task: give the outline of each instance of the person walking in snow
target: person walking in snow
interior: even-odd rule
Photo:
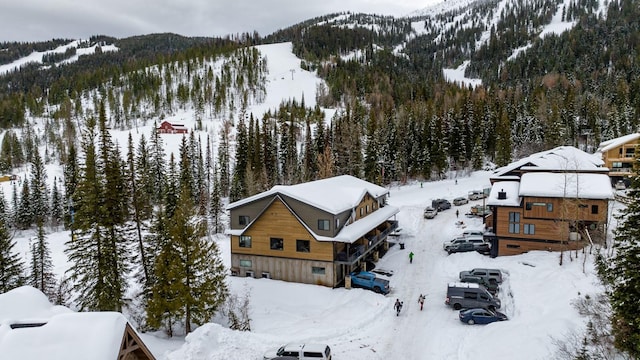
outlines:
[[[403,305],[403,301],[402,303],[399,299],[397,299],[394,305],[394,309],[396,310],[396,315],[399,316],[399,314]]]
[[[415,253],[411,252],[410,251],[409,256],[410,263],[412,263],[414,255],[414,254]]]
[[[457,208],[456,213],[456,217],[457,219],[459,215],[459,211]]]
[[[420,309],[421,311],[423,310],[423,306],[425,299],[425,295],[420,294],[418,301],[420,305]]]

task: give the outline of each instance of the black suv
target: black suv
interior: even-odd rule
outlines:
[[[448,200],[444,199],[436,199],[432,201],[432,207],[438,211],[446,210],[451,208],[451,204]]]

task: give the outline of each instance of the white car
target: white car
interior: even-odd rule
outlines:
[[[431,207],[426,207],[424,211],[424,218],[428,219],[432,219],[437,215],[438,211],[435,209]]]
[[[331,360],[331,351],[329,346],[325,344],[290,343],[273,350],[266,352],[263,357],[264,360],[269,360],[280,357],[289,357],[302,360]]]

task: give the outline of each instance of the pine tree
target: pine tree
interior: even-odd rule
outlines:
[[[67,160],[64,166],[63,173],[64,173],[65,195],[64,201],[65,217],[65,226],[73,230],[72,225],[73,211],[73,201],[74,195],[78,182],[78,162],[76,149],[74,143],[71,143],[69,147],[69,151],[67,155]]]
[[[62,196],[58,189],[58,182],[56,178],[54,178],[51,197],[50,214],[50,222],[54,229],[57,229],[59,225],[63,223],[64,217],[64,205],[63,201]]]
[[[246,179],[248,155],[247,130],[243,120],[241,117],[237,129],[236,162],[234,168],[230,194],[230,201],[236,201],[246,196]]]
[[[0,218],[0,293],[4,293],[17,287],[22,286],[24,282],[23,265],[20,255],[14,252],[15,243],[11,236],[4,220]]]
[[[130,209],[136,229],[136,239],[138,247],[138,253],[137,255],[138,261],[141,267],[142,283],[147,283],[149,276],[149,267],[146,262],[147,258],[145,254],[145,248],[142,231],[147,229],[143,222],[144,213],[143,208],[144,197],[143,192],[140,188],[137,179],[139,173],[136,168],[135,154],[134,152],[132,135],[129,132],[128,140],[127,169],[126,178],[128,183],[129,197],[129,201],[128,205]]]
[[[57,285],[53,271],[53,265],[51,257],[51,253],[42,222],[39,222],[37,229],[37,237],[33,241],[31,248],[31,263],[30,265],[31,271],[29,275],[29,284],[44,293],[50,299],[54,299],[55,291]]]
[[[640,295],[640,172],[639,161],[637,157],[634,166],[634,174],[632,178],[630,187],[627,191],[627,197],[631,200],[626,208],[622,209],[619,218],[621,222],[614,232],[615,238],[615,255],[610,259],[605,260],[599,259],[605,263],[598,267],[600,275],[611,288],[610,299],[613,313],[611,321],[616,348],[626,352],[633,358],[640,358],[640,303],[638,299]]]
[[[32,157],[30,180],[30,202],[32,217],[32,221],[37,224],[45,224],[49,218],[49,197],[46,182],[47,178],[46,171],[38,150],[36,148]]]
[[[183,188],[180,195],[177,209],[168,227],[170,236],[178,251],[181,262],[179,270],[180,285],[177,289],[183,307],[186,333],[191,333],[191,324],[200,325],[210,320],[218,309],[224,302],[228,294],[225,278],[225,269],[216,243],[212,240],[206,238],[206,221],[201,217],[197,216],[197,211],[190,198],[187,190]]]
[[[155,126],[152,134],[149,154],[150,158],[150,175],[153,186],[154,196],[153,198],[156,205],[162,202],[164,194],[165,182],[165,155],[163,142]]]
[[[31,203],[31,198],[30,191],[29,182],[25,180],[22,183],[22,189],[18,207],[16,207],[15,218],[14,222],[15,222],[17,228],[24,230],[30,228],[33,223],[34,219],[33,207]]]

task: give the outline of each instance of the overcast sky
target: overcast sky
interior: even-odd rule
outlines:
[[[229,34],[258,31],[262,36],[316,16],[345,11],[402,16],[444,0],[237,0],[0,0],[0,41],[38,41],[58,38],[85,39],[92,35],[101,34],[119,38],[150,33],[171,32],[187,36],[223,36]]]

